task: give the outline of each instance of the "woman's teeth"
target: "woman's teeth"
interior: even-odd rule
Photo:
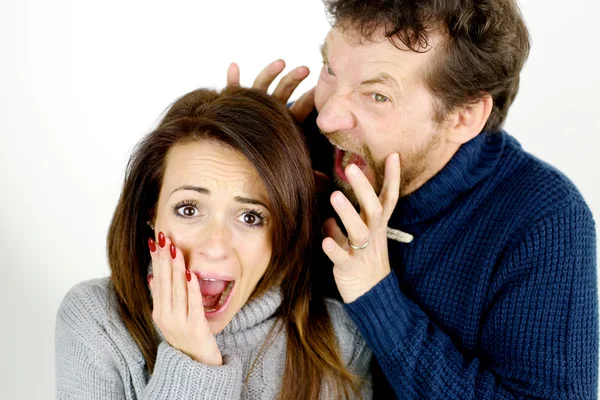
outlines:
[[[225,301],[226,301],[233,286],[234,281],[230,281],[227,285],[223,292],[220,295],[220,297],[216,307],[212,307],[208,308],[206,304],[203,304],[205,312],[210,313],[214,312],[223,305]],[[213,279],[211,279],[205,279],[208,281],[217,281]]]
[[[219,307],[222,306],[226,299],[227,299],[230,292],[233,286],[233,281],[230,281],[226,288],[221,295],[221,297],[218,304]]]

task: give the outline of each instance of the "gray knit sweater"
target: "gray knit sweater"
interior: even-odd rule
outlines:
[[[110,296],[109,279],[105,278],[78,284],[68,292],[58,311],[56,330],[56,378],[57,398],[62,399],[235,399],[273,399],[279,394],[286,353],[286,334],[280,331],[266,352],[258,353],[275,319],[274,314],[282,300],[278,290],[271,290],[260,298],[247,303],[235,316],[226,328],[215,337],[225,364],[215,367],[199,363],[172,347],[164,340],[160,343],[154,372],[149,376],[141,352],[125,327]],[[363,398],[371,398],[369,366],[371,353],[340,303],[327,299],[327,306],[344,360],[351,371],[364,378]],[[321,391],[322,398],[332,398],[331,394],[324,387]]]

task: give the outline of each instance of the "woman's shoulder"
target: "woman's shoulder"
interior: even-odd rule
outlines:
[[[359,359],[370,359],[370,352],[364,340],[357,327],[346,312],[342,303],[337,300],[326,298],[325,302],[343,358],[348,365],[359,362]]]
[[[343,305],[340,301],[330,298],[325,298],[325,304],[336,333],[347,335],[354,335],[358,330],[356,326],[350,318],[345,310]]]
[[[114,302],[111,298],[110,279],[107,277],[98,279],[90,280],[78,283],[67,292],[60,305],[57,314],[57,325],[62,325],[73,330],[79,331],[91,329],[102,329],[118,315],[114,306]],[[86,332],[77,332],[83,334]]]

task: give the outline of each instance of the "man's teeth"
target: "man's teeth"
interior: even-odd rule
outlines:
[[[342,167],[345,168],[348,164],[352,156],[352,153],[346,151],[344,154],[342,161]]]

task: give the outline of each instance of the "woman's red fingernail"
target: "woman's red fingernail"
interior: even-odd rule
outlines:
[[[187,268],[185,271],[187,281],[190,282],[191,280],[191,274],[189,270]]]
[[[163,249],[166,243],[166,240],[165,235],[161,232],[160,231],[158,236],[159,246]]]
[[[151,279],[153,278],[153,274],[151,273],[147,275],[147,278],[148,286],[150,286]]]
[[[148,244],[151,252],[155,252],[156,250],[156,246],[155,241],[151,238],[148,239]]]
[[[170,252],[173,260],[174,259],[176,258],[176,248],[171,242],[170,247]]]

